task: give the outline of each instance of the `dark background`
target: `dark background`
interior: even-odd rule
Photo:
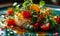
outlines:
[[[0,3],[4,3],[13,2],[23,3],[25,1],[23,0],[0,0]],[[50,4],[52,2],[49,0],[43,0],[47,3]],[[39,3],[40,0],[33,0],[34,3]],[[49,2],[48,3],[48,1],[49,1]]]
[[[0,0],[0,4],[8,3],[13,2],[11,3],[15,2],[22,3],[25,1],[23,0]],[[50,0],[44,0],[46,4],[51,4],[56,5],[60,5],[60,0],[57,0],[56,3],[55,3]],[[39,3],[41,1],[39,0],[33,0],[34,3]]]

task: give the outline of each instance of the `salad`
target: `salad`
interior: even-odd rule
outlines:
[[[31,1],[33,0],[25,0],[25,2],[21,4],[15,3],[14,3],[12,7],[9,7],[7,11],[7,16],[9,17],[6,17],[6,24],[5,28],[9,28],[16,31],[18,34],[22,34],[26,32],[35,32],[35,33],[43,31],[41,32],[57,32],[58,31],[57,28],[59,29],[60,21],[60,16],[56,15],[53,15],[53,13],[54,11],[49,8],[51,7],[46,7],[45,2],[41,0],[39,4],[36,4]]]

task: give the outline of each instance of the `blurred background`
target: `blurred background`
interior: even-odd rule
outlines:
[[[14,2],[23,3],[25,1],[23,0],[0,0],[0,7],[3,6],[10,4],[12,4]],[[47,4],[55,5],[60,6],[60,0],[44,0],[46,3]],[[33,0],[34,3],[39,3],[40,0]]]

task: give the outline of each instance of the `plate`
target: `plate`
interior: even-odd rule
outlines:
[[[60,7],[59,6],[51,5],[47,5],[47,7],[49,7],[53,10],[54,10],[53,16],[54,15],[59,15],[60,17]],[[5,8],[0,8],[0,17],[2,14],[6,14],[7,12],[8,7],[3,7]],[[45,36],[49,35],[47,36],[52,36],[52,34],[50,33],[43,33],[47,35]],[[30,36],[34,35],[32,36],[40,35],[38,34],[33,34]],[[30,33],[28,31],[28,34],[27,33],[25,33],[25,36],[26,36],[26,34],[27,34],[28,36]],[[8,32],[5,32],[5,34],[6,36]],[[2,20],[1,17],[0,20]],[[3,34],[2,36],[4,36]],[[1,32],[1,29],[0,31]],[[6,31],[6,30],[5,29],[5,31]],[[1,34],[2,33],[0,33],[0,34]],[[53,35],[54,35],[54,34],[53,33]],[[20,36],[20,35],[19,34],[19,36]]]

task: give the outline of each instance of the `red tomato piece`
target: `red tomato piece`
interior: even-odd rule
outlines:
[[[22,14],[23,18],[30,18],[31,16],[30,12],[28,11],[23,11]]]

